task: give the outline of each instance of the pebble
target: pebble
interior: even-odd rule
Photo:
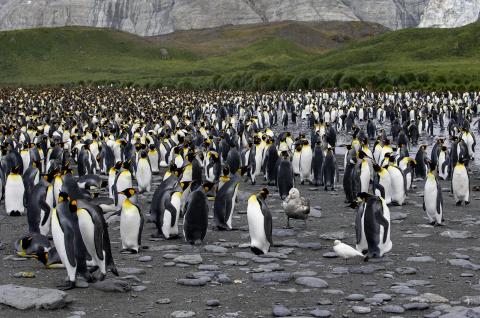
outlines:
[[[327,253],[323,253],[322,256],[325,258],[336,258],[339,256],[334,252],[325,252]]]
[[[396,305],[384,305],[386,306],[382,306],[381,310],[384,312],[389,313],[401,313],[405,312],[405,309],[403,307]]]
[[[177,283],[181,285],[188,286],[204,286],[208,282],[212,280],[208,277],[200,277],[202,278],[198,278],[188,279],[189,278],[181,279],[177,280]]]
[[[447,259],[448,263],[453,266],[458,266],[466,269],[473,270],[480,270],[480,265],[472,263],[471,261],[463,259]]]
[[[441,233],[440,232],[440,236],[449,238],[454,239],[462,239],[473,238],[473,236],[471,232],[469,231],[463,231],[449,230]]]
[[[414,289],[407,286],[403,286],[392,286],[391,289],[395,294],[410,295],[418,295],[418,291]]]
[[[397,274],[404,275],[412,275],[417,273],[417,269],[410,267],[399,267],[394,269]]]
[[[147,272],[143,269],[137,268],[131,268],[127,267],[129,268],[117,268],[118,272],[123,273],[129,275],[139,275],[144,274]]]
[[[67,293],[56,289],[48,289],[44,288],[40,289],[9,284],[7,285],[0,285],[0,304],[7,305],[21,310],[32,309],[42,309],[51,310],[63,308],[71,302],[67,297]]]
[[[213,253],[223,254],[227,253],[228,249],[224,247],[215,245],[206,245],[204,248],[205,251]]]
[[[320,298],[317,302],[317,304],[322,305],[331,305],[332,303],[332,301],[330,299],[326,298]]]
[[[211,265],[201,264],[203,265],[199,265],[198,268],[201,271],[216,271],[220,269],[219,266],[215,265]]]
[[[422,263],[431,262],[435,262],[435,259],[430,256],[421,256],[417,257],[408,257],[407,260],[409,262],[418,262]]]
[[[315,309],[315,310],[310,311],[310,314],[314,317],[330,317],[332,315],[330,311],[328,310]]]
[[[423,316],[425,318],[436,318],[440,316],[442,314],[441,311],[436,311],[432,312]]]
[[[178,263],[182,263],[190,265],[197,265],[202,263],[203,261],[202,257],[198,254],[193,254],[191,255],[182,255],[178,256],[173,259],[173,262]]]
[[[142,285],[138,285],[136,286],[132,286],[132,290],[136,292],[140,292],[146,290],[147,288],[146,286]]]
[[[371,308],[366,306],[352,306],[352,311],[357,314],[367,314],[371,312]]]
[[[430,307],[428,304],[424,303],[406,303],[408,304],[403,304],[403,308],[407,310],[425,310],[429,308]]]
[[[156,303],[159,304],[169,304],[171,303],[171,299],[167,298],[164,298],[156,300]]]
[[[183,318],[194,317],[196,315],[195,312],[191,311],[187,311],[181,310],[179,311],[175,311],[171,313],[171,317],[178,318]]]
[[[141,262],[151,262],[152,260],[152,256],[144,255],[146,256],[142,256],[138,258],[138,261]]]
[[[370,265],[354,266],[353,266],[349,268],[349,272],[355,274],[371,274],[377,271],[385,270],[385,267],[380,265],[372,264],[368,264]]]
[[[266,283],[273,282],[284,283],[289,281],[293,279],[293,275],[291,273],[287,272],[268,272],[264,273],[256,273],[252,274],[252,277],[253,281],[258,282]]]
[[[450,301],[449,300],[439,295],[431,293],[425,293],[418,296],[414,297],[409,300],[412,302],[432,303],[447,303]]]
[[[343,240],[347,237],[344,231],[337,231],[335,232],[330,232],[322,234],[319,236],[321,239],[328,240]]]
[[[206,305],[212,307],[216,307],[220,305],[220,301],[216,299],[211,299],[206,301]]]
[[[361,294],[352,294],[348,295],[345,299],[349,301],[362,301],[366,298],[365,295]]]
[[[295,280],[295,282],[296,284],[305,286],[313,288],[326,288],[328,287],[328,283],[325,281],[319,278],[313,277],[300,277]]]
[[[272,312],[274,317],[282,317],[291,316],[291,312],[289,309],[282,305],[277,305],[273,307]]]

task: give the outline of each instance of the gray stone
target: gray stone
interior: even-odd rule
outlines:
[[[471,232],[469,231],[463,231],[450,230],[440,233],[441,236],[453,239],[462,239],[473,238],[473,236]]]
[[[417,270],[415,268],[409,267],[399,267],[395,269],[395,271],[396,273],[402,275],[412,275],[417,273]]]
[[[207,245],[203,248],[208,252],[222,254],[227,253],[228,249],[224,247],[215,245]]]
[[[357,314],[367,314],[371,312],[371,308],[366,306],[352,306],[352,311]]]
[[[349,268],[349,272],[355,274],[371,274],[377,271],[380,271],[385,269],[385,267],[380,265],[372,264],[368,264],[370,265],[353,266]]]
[[[461,298],[461,302],[466,305],[469,306],[480,306],[480,296],[478,295],[476,296],[464,296]]]
[[[132,290],[136,292],[141,292],[147,289],[147,287],[143,285],[135,285],[137,286],[132,286]]]
[[[315,309],[311,311],[310,310],[310,314],[314,317],[330,317],[332,315],[330,311],[328,310]]]
[[[429,262],[435,262],[435,259],[430,256],[420,256],[416,257],[408,257],[407,260],[409,262],[418,262],[422,263]]]
[[[177,282],[178,284],[186,286],[203,286],[207,284],[207,283],[212,280],[208,277],[205,276],[203,277],[189,279],[189,278],[182,279],[178,279]]]
[[[151,256],[145,255],[146,256],[142,256],[138,258],[138,261],[141,262],[148,262],[152,261],[152,257]]]
[[[117,269],[119,273],[123,273],[129,275],[139,275],[144,274],[147,272],[143,269],[137,268],[121,268],[121,267]]]
[[[330,232],[322,234],[319,236],[321,239],[328,240],[342,240],[346,238],[347,237],[344,231],[338,231],[334,232]]]
[[[277,305],[273,307],[272,312],[274,317],[282,317],[291,316],[291,311],[287,308],[285,306],[279,305]]]
[[[295,282],[296,284],[305,286],[313,288],[328,288],[328,283],[325,281],[319,278],[315,277],[300,277],[295,280]]]
[[[425,303],[406,303],[408,304],[403,304],[404,309],[407,310],[425,310],[429,308],[430,307],[429,304]]]
[[[155,301],[158,304],[169,304],[171,303],[171,299],[167,298],[161,298],[163,299],[159,299]]]
[[[448,259],[448,263],[453,266],[458,266],[466,269],[473,270],[480,270],[480,265],[472,263],[471,261],[463,259]]]
[[[211,299],[206,301],[206,305],[212,307],[216,307],[220,305],[220,301],[216,299]]]
[[[336,258],[339,256],[334,252],[325,252],[327,253],[323,253],[322,256],[325,258]]]
[[[178,318],[185,318],[194,317],[196,315],[195,312],[191,311],[187,311],[181,310],[179,311],[175,311],[171,313],[171,317]]]
[[[373,298],[375,298],[379,299],[383,301],[390,301],[392,298],[392,296],[388,294],[384,293],[381,293],[373,295]]]
[[[215,265],[209,265],[203,264],[198,266],[198,269],[202,271],[216,271],[220,269],[219,266]]]
[[[317,304],[322,305],[331,305],[332,303],[332,301],[330,299],[326,298],[320,298],[317,302]]]
[[[177,263],[182,263],[190,265],[197,265],[202,263],[203,261],[202,257],[198,254],[193,254],[189,255],[181,255],[174,258],[173,261]]]
[[[408,215],[405,213],[399,212],[395,212],[391,211],[390,214],[390,220],[393,221],[398,220],[402,220],[406,219]]]
[[[418,291],[410,287],[401,285],[402,286],[392,286],[391,289],[395,294],[410,295],[418,295]]]
[[[34,308],[39,309],[45,309],[50,310],[63,308],[71,302],[67,297],[67,293],[56,289],[49,289],[43,288],[39,289],[8,284],[9,285],[0,285],[0,304],[8,305],[17,309],[25,310]]]
[[[409,300],[412,302],[431,303],[448,303],[449,300],[439,295],[431,293],[425,293],[418,296],[414,297]]]
[[[294,236],[298,233],[293,229],[273,229],[272,232],[272,234],[273,236],[284,237]]]
[[[284,283],[289,281],[293,279],[293,275],[291,273],[287,272],[268,272],[264,273],[256,273],[252,274],[252,277],[253,281],[257,282],[268,283],[273,282]]]
[[[361,294],[352,294],[348,295],[345,299],[349,301],[362,301],[366,298],[365,295]]]
[[[381,309],[383,312],[390,313],[401,313],[405,312],[405,309],[403,307],[396,305],[384,305],[386,306],[382,306]]]
[[[127,282],[122,280],[114,279],[109,278],[102,281],[99,281],[91,285],[95,288],[102,291],[107,292],[114,292],[123,293],[131,291],[132,289],[131,285]]]

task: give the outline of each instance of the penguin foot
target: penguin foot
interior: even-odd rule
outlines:
[[[90,268],[87,270],[91,273],[94,273],[99,267],[98,266],[94,266]]]
[[[456,206],[461,206],[462,202],[463,201],[458,201],[457,203],[456,201]]]
[[[62,284],[58,285],[57,284],[57,288],[63,291],[70,290],[75,288],[75,282],[69,281],[66,282]]]
[[[429,225],[434,226],[436,225],[436,222],[434,221],[432,222],[430,222]]]
[[[119,275],[118,271],[116,267],[117,266],[112,266],[114,267],[109,268],[109,271],[114,275],[118,277]]]
[[[123,254],[137,254],[138,252],[137,250],[131,249],[122,249],[120,253]]]
[[[13,217],[17,216],[21,216],[21,213],[18,211],[11,211],[10,214],[10,216],[15,216]]]
[[[255,255],[262,255],[264,254],[262,250],[261,250],[256,247],[253,247],[252,245],[251,250]]]
[[[465,206],[469,205],[471,203],[469,201],[465,201]]]

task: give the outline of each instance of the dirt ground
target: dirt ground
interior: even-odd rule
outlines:
[[[382,312],[382,306],[370,305],[363,301],[347,301],[346,296],[357,292],[371,298],[373,294],[386,293],[394,298],[384,304],[399,305],[409,303],[412,295],[397,294],[390,287],[412,280],[426,280],[421,284],[409,283],[419,293],[435,293],[448,299],[451,305],[456,305],[462,296],[479,294],[474,285],[478,284],[478,274],[473,270],[450,265],[447,260],[456,258],[455,252],[468,255],[472,263],[480,263],[480,246],[478,238],[480,219],[480,198],[478,192],[474,192],[469,207],[457,207],[449,191],[451,182],[443,181],[445,227],[429,227],[422,207],[423,181],[413,182],[416,188],[408,193],[407,205],[389,208],[395,218],[406,218],[392,221],[393,250],[382,259],[365,263],[360,259],[344,260],[337,258],[327,258],[322,255],[332,251],[333,240],[321,239],[322,235],[340,231],[344,242],[354,246],[355,240],[355,210],[345,207],[343,190],[340,182],[333,193],[307,185],[298,185],[301,194],[311,200],[312,206],[317,209],[308,220],[306,229],[302,221],[292,221],[295,230],[283,231],[286,219],[281,208],[281,202],[273,186],[269,187],[272,193],[267,201],[273,216],[274,231],[272,252],[281,252],[283,259],[246,259],[240,252],[250,253],[246,211],[246,202],[249,194],[263,187],[263,180],[253,186],[249,183],[242,183],[240,196],[234,218],[235,231],[225,232],[214,231],[209,228],[204,245],[219,245],[227,247],[227,253],[206,252],[204,248],[187,246],[182,239],[166,241],[150,241],[150,235],[156,231],[152,222],[144,226],[143,243],[147,248],[138,255],[120,254],[119,223],[110,224],[110,230],[113,254],[118,268],[132,268],[144,269],[146,273],[136,275],[141,282],[129,281],[134,285],[146,286],[145,291],[122,293],[106,293],[92,287],[67,291],[73,301],[67,308],[52,311],[38,310],[21,311],[4,306],[0,308],[0,317],[69,317],[76,311],[83,311],[86,317],[168,317],[176,310],[193,310],[197,317],[272,317],[272,307],[278,304],[288,307],[294,316],[313,316],[309,313],[315,309],[330,310],[332,317],[354,317],[359,315],[352,312],[352,306],[371,306],[369,317],[386,317],[398,315],[406,317],[421,317],[435,310],[436,303],[424,311],[413,310],[398,314]],[[0,284],[14,284],[35,287],[55,288],[66,275],[65,269],[47,270],[37,260],[16,261],[8,258],[14,253],[13,242],[28,230],[26,217],[7,217],[2,202],[0,213],[0,240],[3,244],[0,254]],[[218,265],[219,271],[231,278],[232,284],[217,283],[215,279],[201,287],[182,286],[175,281],[198,271],[197,266],[168,266],[170,254],[198,254],[202,256],[204,265]],[[328,282],[329,288],[310,288],[296,284],[294,279],[286,283],[261,283],[252,281],[252,273],[268,270],[268,266],[278,271],[290,272],[313,271],[309,275],[321,278]],[[466,239],[452,239],[439,234],[451,230],[470,231],[474,237]],[[472,187],[480,185],[478,158],[471,171]],[[152,193],[138,197],[143,213],[148,213]],[[350,273],[367,264],[380,269],[370,274]],[[410,256],[430,256],[436,261],[423,263],[407,261]],[[15,278],[13,274],[22,271],[34,271],[36,278]],[[402,267],[416,268],[416,273],[408,275],[398,273]],[[221,304],[217,307],[208,307],[206,301],[217,298]],[[147,255],[152,256],[151,262],[139,262],[138,257]],[[155,301],[166,298],[172,301],[168,304],[160,304]],[[156,176],[154,184],[158,185],[160,177]],[[339,155],[338,166],[344,165]],[[290,254],[284,249],[292,247]]]

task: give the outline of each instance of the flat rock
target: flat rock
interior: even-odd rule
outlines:
[[[402,305],[405,310],[425,310],[429,308],[430,307],[429,304],[425,303],[422,303],[416,302],[414,303],[410,303],[404,304]]]
[[[395,212],[391,211],[390,214],[390,219],[391,221],[400,220],[406,219],[408,215],[405,213],[399,212]]]
[[[102,281],[99,281],[91,285],[95,288],[102,291],[107,292],[112,292],[125,293],[131,291],[132,289],[131,285],[127,282],[122,280],[109,278]]]
[[[50,310],[63,308],[71,302],[67,297],[67,293],[56,289],[50,289],[42,288],[40,289],[9,284],[7,285],[0,285],[0,304],[8,305],[17,309],[25,310],[34,308],[39,309],[45,309]]]
[[[272,312],[274,317],[284,317],[291,316],[291,312],[289,309],[282,305],[277,305],[273,307]]]
[[[124,268],[119,268],[117,269],[119,273],[123,273],[129,275],[137,275],[144,274],[147,272],[143,269],[137,268],[133,268],[128,267]]]
[[[453,266],[458,266],[466,269],[473,270],[480,270],[480,265],[472,263],[471,261],[463,259],[448,259],[448,263]]]
[[[395,294],[408,295],[418,295],[418,291],[414,289],[407,286],[392,286],[391,289]]]
[[[334,252],[325,252],[327,253],[323,253],[322,256],[325,258],[336,258],[339,256]]]
[[[300,277],[295,280],[295,282],[296,284],[305,286],[313,288],[328,288],[328,283],[325,281],[319,278],[315,277]]]
[[[355,274],[371,274],[377,271],[380,271],[385,269],[385,267],[380,265],[372,264],[368,264],[370,265],[353,266],[349,268],[349,272]]]
[[[330,232],[319,235],[320,238],[326,240],[342,240],[346,238],[346,235],[344,231],[337,231],[335,232]]]
[[[407,260],[409,262],[418,262],[422,263],[431,262],[435,262],[435,259],[430,256],[420,256],[416,257],[408,257]]]
[[[204,276],[202,277],[189,279],[189,278],[182,279],[178,279],[177,282],[178,284],[186,286],[202,286],[206,285],[210,280],[211,282],[211,278]]]
[[[220,301],[216,299],[210,299],[206,301],[206,305],[212,307],[216,307],[220,305]]]
[[[163,299],[159,299],[155,301],[155,303],[160,304],[169,304],[171,303],[171,299],[167,298],[161,298]]]
[[[194,317],[196,315],[195,312],[191,311],[187,311],[181,310],[180,311],[176,311],[172,312],[170,316],[176,318],[183,318]]]
[[[351,294],[344,298],[347,300],[350,301],[362,301],[366,298],[365,295],[361,294]]]
[[[357,314],[367,314],[371,312],[371,308],[367,306],[352,306],[352,311]]]
[[[146,256],[142,256],[137,259],[140,262],[148,262],[152,261],[152,256],[144,255]]]
[[[272,231],[272,235],[274,236],[283,237],[287,237],[294,236],[298,233],[293,229],[273,229]]]
[[[215,245],[206,245],[204,248],[204,250],[208,252],[222,254],[227,253],[228,249],[224,247]]]
[[[330,311],[329,310],[313,309],[315,310],[310,311],[310,315],[312,315],[314,317],[330,317],[332,315]]]
[[[176,263],[181,263],[191,265],[197,265],[202,263],[203,261],[202,257],[198,254],[193,254],[189,255],[181,255],[174,258],[173,261]]]
[[[473,236],[471,232],[469,231],[463,231],[449,230],[441,233],[440,234],[441,236],[446,237],[453,239],[462,239],[473,238]]]
[[[450,301],[449,300],[439,295],[431,293],[425,293],[418,296],[414,297],[409,300],[412,302],[431,303],[447,303]]]
[[[252,274],[252,279],[254,280],[252,281],[265,283],[274,282],[282,283],[287,282],[293,279],[293,277],[292,273],[286,272],[267,272],[265,273],[256,273]]]
[[[412,275],[417,273],[417,270],[415,268],[409,267],[399,267],[394,269],[397,274],[404,275]]]
[[[403,307],[396,305],[384,305],[386,306],[382,306],[381,309],[383,312],[390,313],[401,313],[405,312],[405,309]]]

